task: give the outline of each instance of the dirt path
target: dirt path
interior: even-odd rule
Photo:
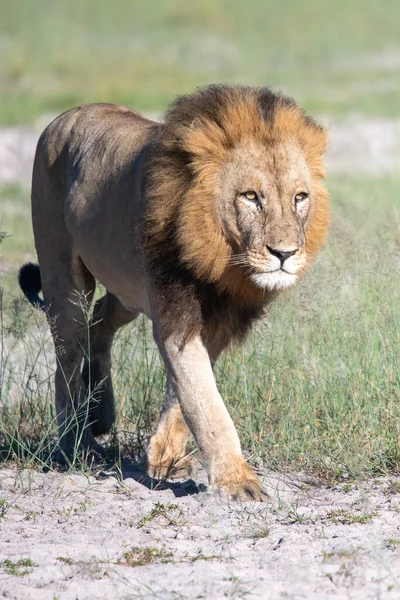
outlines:
[[[308,484],[299,478],[271,475],[264,480],[272,497],[270,505],[233,503],[205,491],[203,471],[196,475],[197,485],[193,482],[163,490],[150,490],[134,479],[128,469],[122,481],[110,474],[97,478],[81,474],[43,473],[4,468],[0,472],[2,515],[0,522],[0,590],[3,597],[15,599],[65,599],[196,598],[335,599],[400,598],[400,479],[382,479],[355,486],[320,487]]]
[[[367,119],[353,118],[340,123],[325,122],[330,130],[330,146],[327,163],[329,172],[367,172],[375,176],[387,174],[400,168],[400,120],[379,118]],[[52,117],[48,116],[41,118],[33,128],[19,127],[0,128],[0,184],[21,182],[29,185],[36,144],[40,133]],[[157,115],[151,114],[150,118],[157,118]]]

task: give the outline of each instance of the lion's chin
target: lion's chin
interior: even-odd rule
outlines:
[[[292,286],[296,283],[297,279],[297,274],[293,274],[280,270],[276,270],[276,271],[260,273],[252,273],[250,276],[251,281],[258,287],[262,289],[266,289],[272,291],[284,290]]]

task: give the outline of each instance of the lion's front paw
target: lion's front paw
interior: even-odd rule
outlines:
[[[184,456],[184,449],[181,447],[175,447],[171,444],[163,444],[157,443],[155,436],[150,442],[145,455],[144,460],[147,474],[151,477],[158,480],[169,479],[181,479],[188,478],[192,472],[192,459],[191,455]]]
[[[267,502],[269,497],[260,480],[248,465],[243,461],[237,461],[236,468],[215,477],[211,479],[210,489],[226,494],[233,499],[239,501],[248,501]]]
[[[168,461],[156,463],[149,461],[148,457],[145,457],[146,471],[149,477],[159,480],[170,479],[187,479],[192,474],[193,468],[190,458],[184,458],[177,460],[172,459]]]
[[[214,484],[209,489],[228,494],[233,500],[240,501],[247,501],[266,502],[269,500],[269,496],[259,480],[251,479],[238,483]]]

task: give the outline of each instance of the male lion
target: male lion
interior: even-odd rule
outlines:
[[[98,103],[73,109],[56,118],[43,133],[38,144],[33,171],[32,202],[33,227],[40,268],[27,264],[20,272],[20,285],[31,302],[45,308],[51,324],[57,353],[56,406],[62,452],[70,456],[78,440],[81,448],[101,454],[102,450],[94,437],[108,432],[116,419],[110,369],[110,348],[117,329],[144,313],[152,320],[154,336],[168,371],[164,407],[145,456],[149,475],[161,478],[172,464],[183,458],[190,430],[199,448],[212,486],[240,499],[264,500],[266,495],[257,476],[244,461],[237,432],[217,389],[211,367],[228,343],[242,340],[252,324],[280,291],[292,287],[313,260],[325,237],[328,220],[328,195],[320,180],[324,177],[323,156],[327,147],[326,133],[291,100],[267,89],[213,85],[176,99],[161,125],[146,119],[125,107]],[[108,291],[94,306],[89,353],[85,351],[86,330],[82,306],[73,298],[77,291],[92,299],[97,279]],[[87,386],[98,391],[87,418],[84,399]],[[45,303],[37,296],[42,284]]]

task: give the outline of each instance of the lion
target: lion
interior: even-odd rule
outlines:
[[[329,218],[328,194],[323,184],[327,133],[292,100],[269,89],[214,84],[175,100],[161,123],[156,123],[123,106],[108,104],[87,104],[59,115],[45,130],[39,139],[34,164],[32,190],[32,215],[36,249],[40,267],[26,264],[20,271],[20,285],[30,301],[45,310],[51,326],[56,350],[55,399],[61,451],[69,458],[77,447],[101,456],[105,452],[95,438],[110,431],[115,419],[110,352],[115,332],[143,312],[152,322],[153,334],[167,370],[164,403],[156,429],[144,455],[149,476],[162,479],[171,465],[183,461],[190,432],[199,448],[211,489],[222,491],[234,499],[264,501],[268,497],[259,478],[245,461],[236,429],[217,388],[212,368],[224,349],[243,340],[250,327],[280,293],[293,287],[313,261],[325,241]],[[97,279],[107,291],[95,304],[90,329],[90,349],[86,344],[85,310],[74,294],[83,294],[89,304],[92,300]],[[95,390],[89,409],[85,408],[88,389]]]

